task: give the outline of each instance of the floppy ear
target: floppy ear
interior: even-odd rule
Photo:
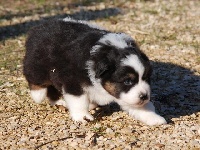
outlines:
[[[109,64],[109,61],[106,59],[104,59],[100,61],[96,64],[95,69],[95,77],[98,78],[102,76],[108,69],[109,71],[109,66],[108,68]]]

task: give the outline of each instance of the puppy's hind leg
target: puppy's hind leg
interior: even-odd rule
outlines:
[[[66,100],[65,102],[62,98],[62,93],[55,88],[55,87],[51,85],[47,87],[47,96],[49,99],[51,105],[61,105],[65,107],[67,107],[66,104]]]
[[[32,99],[37,103],[41,103],[45,98],[47,94],[47,88],[46,87],[32,84],[29,84],[31,92],[30,90],[30,92]]]
[[[89,103],[89,110],[92,110],[96,108],[97,107],[99,106],[95,103]]]
[[[74,121],[79,122],[86,122],[87,120],[91,120],[90,121],[94,120],[93,116],[90,114],[89,113],[89,101],[86,94],[80,95],[82,96],[77,96],[66,93],[63,92],[64,100],[65,100],[70,113],[70,115]]]

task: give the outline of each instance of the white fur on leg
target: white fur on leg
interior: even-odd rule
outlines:
[[[50,104],[53,106],[54,105],[59,105],[63,106],[67,108],[67,105],[65,100],[61,99],[60,99],[56,101],[54,101],[50,100]]]
[[[89,110],[91,110],[95,109],[98,105],[95,103],[89,103]]]
[[[151,126],[154,125],[158,125],[165,124],[167,123],[165,119],[159,115],[155,113],[155,108],[151,102],[148,103],[144,106],[142,108],[138,108],[124,107],[122,105],[122,109],[128,112],[130,116],[132,116],[136,119],[146,124]]]
[[[88,112],[89,108],[89,101],[86,95],[76,96],[69,94],[66,93],[62,96],[64,96],[64,100],[66,101],[67,107],[69,110],[71,116],[74,121],[81,122],[85,122],[86,120],[87,119],[92,121],[93,120],[94,120],[93,116]]]
[[[41,103],[43,101],[47,94],[47,88],[42,88],[44,89],[35,90],[31,90],[31,93],[30,93],[33,100],[37,103]]]

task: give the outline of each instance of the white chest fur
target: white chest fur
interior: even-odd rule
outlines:
[[[106,105],[110,103],[115,100],[115,99],[116,98],[111,95],[104,89],[100,83],[101,81],[100,79],[96,79],[95,76],[95,71],[93,70],[94,62],[92,61],[87,61],[86,63],[86,67],[88,70],[88,74],[91,81],[93,85],[85,88],[85,91],[88,95],[88,97],[91,103],[95,103],[99,105]]]
[[[97,103],[99,105],[106,105],[110,103],[115,100],[115,97],[114,97],[107,92],[101,85],[100,83],[95,83],[94,86],[87,87],[86,91],[88,95],[88,97],[91,103],[92,102]]]

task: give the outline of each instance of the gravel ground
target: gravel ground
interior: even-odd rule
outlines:
[[[34,2],[27,0],[22,1],[16,0],[17,1],[10,0],[14,3],[11,5],[5,1],[0,1],[0,107],[0,150],[10,149],[14,150],[19,149],[23,150],[30,149],[57,149],[61,150],[70,149],[124,149],[128,150],[133,149],[150,149],[155,150],[159,149],[174,150],[196,150],[200,149],[200,1],[195,0],[167,1],[158,0],[152,1],[133,1],[118,0],[111,2],[105,0],[104,2],[100,1],[93,3],[89,0],[81,1],[81,3],[74,3],[67,1],[54,2],[50,0],[47,2],[40,0]],[[114,103],[97,109],[90,112],[95,116],[96,120],[85,124],[78,124],[70,120],[68,111],[61,107],[52,106],[46,101],[39,105],[34,103],[30,98],[27,83],[22,74],[22,61],[24,54],[24,46],[26,35],[28,29],[44,20],[51,18],[61,18],[66,16],[71,16],[75,18],[88,20],[103,26],[108,29],[114,31],[121,31],[129,34],[136,39],[143,50],[150,58],[154,67],[154,72],[152,78],[152,101],[155,105],[158,112],[167,119],[168,124],[159,126],[147,126],[135,120],[120,110],[118,106]]]

